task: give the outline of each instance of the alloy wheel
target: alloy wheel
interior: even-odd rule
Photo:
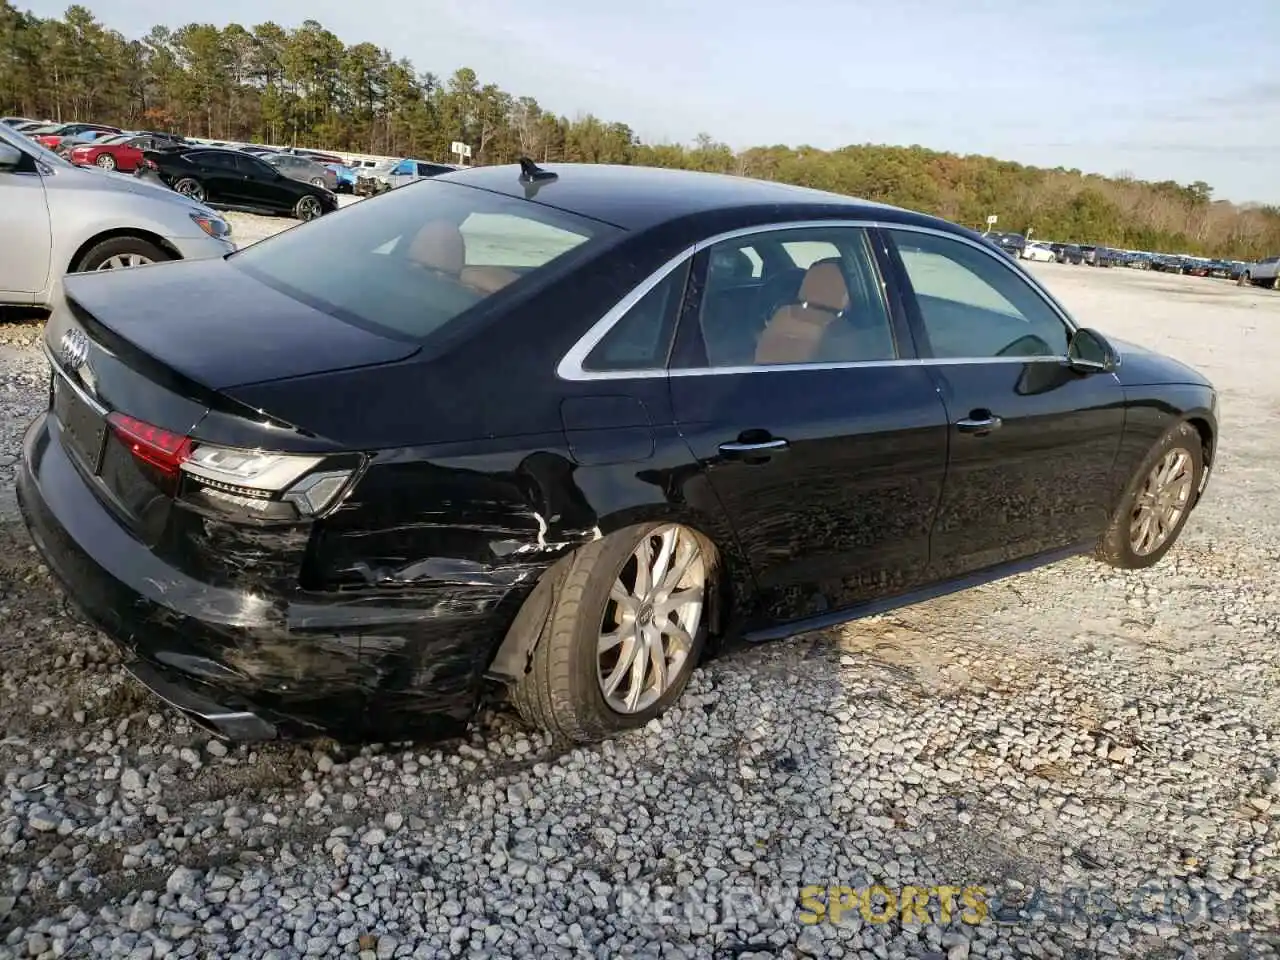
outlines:
[[[200,184],[193,180],[185,180],[179,182],[175,187],[176,192],[198,202],[203,202],[205,198],[204,192]]]
[[[116,167],[116,163],[113,157],[108,154],[100,154],[96,161],[96,165],[105,170],[114,170]]]
[[[1167,452],[1151,470],[1135,502],[1130,525],[1130,546],[1136,556],[1148,556],[1163,546],[1176,529],[1190,503],[1194,479],[1194,462],[1189,451],[1180,447],[1174,447]]]
[[[318,201],[313,197],[305,197],[298,203],[298,211],[300,219],[307,220],[318,218],[322,212]]]
[[[113,255],[105,259],[96,267],[97,271],[128,268],[150,264],[154,262],[151,258],[135,253],[122,253]]]
[[[597,649],[598,684],[608,706],[620,714],[635,714],[647,709],[660,699],[682,675],[692,652],[703,613],[708,569],[699,541],[692,532],[675,524],[651,531],[641,540],[613,583],[601,626]]]

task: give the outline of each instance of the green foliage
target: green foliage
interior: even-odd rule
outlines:
[[[526,155],[540,161],[595,162],[683,168],[777,180],[910,207],[979,228],[995,213],[1001,230],[1032,231],[1037,238],[1171,252],[1251,258],[1280,253],[1280,209],[1214,201],[1209,183],[1140,182],[1127,172],[1108,178],[1062,168],[1042,169],[980,156],[961,156],[914,146],[852,145],[828,152],[808,146],[760,146],[738,152],[702,133],[693,144],[643,144],[628,125],[587,115],[571,119],[545,111],[533,97],[510,95],[464,66],[444,80],[368,42],[348,46],[313,19],[292,30],[270,22],[247,27],[191,23],[173,30],[158,25],[144,38],[132,41],[98,23],[86,7],[70,6],[62,18],[44,20],[0,0],[0,112],[42,119],[107,121],[129,128],[166,128],[197,136],[445,160],[454,139],[471,144],[474,163],[504,163]]]

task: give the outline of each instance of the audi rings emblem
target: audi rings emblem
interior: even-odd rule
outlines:
[[[78,368],[87,361],[89,352],[89,340],[85,333],[78,329],[70,329],[63,334],[59,346],[59,359],[64,366],[71,369]]]

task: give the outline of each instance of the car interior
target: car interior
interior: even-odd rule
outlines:
[[[897,355],[892,330],[879,283],[862,233],[843,232],[819,239],[787,240],[784,235],[764,235],[719,245],[711,249],[699,321],[708,364],[713,367],[777,364],[859,362],[893,359]]]

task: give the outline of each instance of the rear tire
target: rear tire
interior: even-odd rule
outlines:
[[[323,214],[323,210],[318,199],[309,195],[299,199],[295,205],[294,212],[295,218],[304,222],[319,218]]]
[[[1190,423],[1181,422],[1166,432],[1144,459],[1129,482],[1107,529],[1096,548],[1096,557],[1111,566],[1123,569],[1142,569],[1154,565],[1170,550],[1178,538],[1195,503],[1203,471],[1203,449],[1200,434]],[[1181,506],[1176,517],[1163,525],[1158,543],[1141,544],[1142,509],[1164,505],[1163,511],[1176,506],[1180,500]],[[1169,479],[1177,481],[1163,487],[1157,482],[1161,469],[1174,470]],[[1172,488],[1183,483],[1186,489],[1185,500]],[[1176,463],[1181,457],[1183,461],[1181,468]]]
[[[195,201],[201,203],[205,202],[206,196],[205,191],[202,185],[193,178],[187,177],[180,179],[174,183],[173,188],[174,191]]]
[[[107,171],[112,171],[116,169],[117,165],[113,156],[104,152],[98,156],[95,162],[98,167]]]
[[[171,260],[171,255],[151,242],[135,237],[114,237],[93,246],[74,266],[72,272],[85,272],[125,268],[143,265],[143,260],[147,263],[156,263]]]
[[[511,699],[525,721],[572,741],[589,742],[646,724],[678,701],[704,649],[709,596],[717,574],[712,546],[694,530],[674,524],[646,524],[625,529],[581,548],[555,584],[549,614],[534,648],[529,669],[514,685]],[[664,586],[647,593],[638,579],[638,558],[646,553],[657,560],[668,537],[675,538]],[[679,595],[676,605],[687,612],[697,603],[696,616],[687,616],[667,607],[666,600],[622,603],[630,576],[636,598]],[[610,705],[629,698],[634,688],[637,692],[631,707]],[[655,630],[662,631],[654,647],[645,645]],[[607,696],[606,689],[616,675],[621,680]],[[677,638],[672,623],[678,623],[685,636]],[[635,668],[638,660],[643,669],[637,682]],[[658,657],[663,665],[661,676],[656,673]]]

